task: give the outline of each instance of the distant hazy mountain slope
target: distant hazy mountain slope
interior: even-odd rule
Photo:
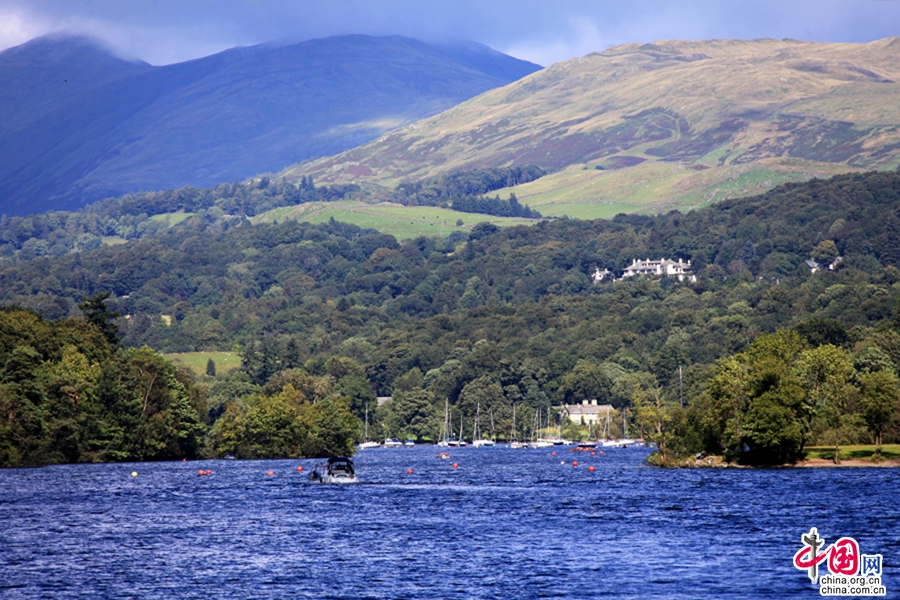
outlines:
[[[685,173],[707,168],[722,169],[764,161],[796,162],[839,165],[843,169],[895,168],[900,162],[900,38],[891,38],[867,44],[827,44],[782,40],[674,42],[622,46],[558,64],[345,153],[303,165],[292,174],[314,174],[320,182],[368,179],[389,184],[455,170],[529,163],[556,170],[600,167],[606,172],[654,161],[692,165]],[[554,179],[554,184],[565,188],[568,182]],[[584,192],[580,199],[591,202],[590,193]]]
[[[343,36],[284,46],[267,45],[233,50],[181,64],[158,67],[118,60],[83,38],[42,38],[0,53],[0,91],[0,103],[7,121],[0,127],[0,211],[11,214],[74,208],[98,199],[137,190],[173,188],[187,185],[208,186],[273,170],[313,157],[333,154],[372,139],[397,126],[432,115],[490,89],[508,83],[540,67],[474,44],[434,47],[402,37]]]

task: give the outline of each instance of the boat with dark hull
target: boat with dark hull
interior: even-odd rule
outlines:
[[[332,457],[325,463],[321,464],[317,464],[315,469],[310,473],[309,478],[313,481],[331,484],[350,484],[359,483],[352,460],[347,457]],[[318,470],[322,468],[321,472]]]

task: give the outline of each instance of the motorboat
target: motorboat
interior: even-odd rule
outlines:
[[[415,446],[415,441],[411,439],[406,439],[404,443],[405,446],[407,447],[411,447]]]
[[[527,446],[532,449],[541,448],[545,448],[552,447],[554,444],[546,439],[542,438],[528,443]]]
[[[450,453],[445,451],[444,451],[437,453],[437,458],[446,460],[451,458],[450,457]]]
[[[596,450],[597,446],[597,442],[593,441],[584,441],[579,443],[575,448],[570,448],[570,451],[577,452],[592,452]]]
[[[314,481],[331,484],[348,484],[359,483],[352,460],[347,457],[333,457],[328,459],[326,463],[316,465],[316,468],[310,473],[309,478]],[[319,472],[319,467],[323,467],[323,471]]]
[[[395,448],[403,446],[403,443],[396,438],[386,438],[383,444],[385,448]]]
[[[642,445],[642,442],[638,440],[627,438],[623,438],[618,440],[608,440],[602,443],[604,447],[617,447],[626,448],[630,446],[637,446]]]

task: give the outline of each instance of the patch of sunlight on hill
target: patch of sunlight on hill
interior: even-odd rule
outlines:
[[[326,203],[318,202],[274,209],[256,216],[251,219],[254,224],[280,222],[287,220],[315,223],[327,222],[332,218],[338,221],[349,223],[365,228],[375,229],[383,233],[391,234],[400,239],[408,239],[421,236],[432,237],[438,236],[444,237],[457,230],[468,231],[477,223],[490,222],[500,227],[536,223],[533,219],[510,218],[472,213],[464,213],[436,207],[408,207],[391,203],[369,204],[351,201],[341,201]],[[457,226],[458,219],[463,222],[463,226]]]
[[[620,213],[635,213],[654,214],[674,209],[691,210],[725,199],[757,195],[787,181],[805,181],[815,177],[826,177],[855,170],[844,165],[785,159],[769,159],[755,163],[706,168],[693,164],[648,161],[634,166],[613,170],[597,170],[594,165],[573,166],[528,183],[498,191],[502,198],[514,193],[522,203],[536,209],[546,216],[566,216],[583,219],[608,218]]]
[[[163,354],[164,358],[177,364],[183,364],[197,375],[205,375],[209,358],[215,363],[217,374],[221,375],[232,369],[241,367],[241,357],[239,353],[235,352],[225,352],[207,351],[205,352],[191,352]]]
[[[174,226],[195,215],[197,213],[189,212],[173,212],[171,213],[163,213],[154,215],[148,218],[150,221],[157,222],[161,222],[165,223],[170,227]]]

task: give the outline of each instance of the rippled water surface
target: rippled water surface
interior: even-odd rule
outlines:
[[[595,457],[565,449],[513,450],[504,447],[453,449],[451,461],[437,459],[435,447],[362,450],[356,459],[360,485],[336,486],[311,483],[305,476],[316,461],[302,460],[76,465],[0,471],[0,598],[597,598],[814,598],[819,590],[790,562],[803,534],[815,525],[828,544],[843,536],[855,537],[864,553],[882,553],[888,596],[900,597],[900,512],[896,469],[660,470],[645,466],[646,449],[611,449]],[[197,476],[198,469],[211,469],[212,475]]]

